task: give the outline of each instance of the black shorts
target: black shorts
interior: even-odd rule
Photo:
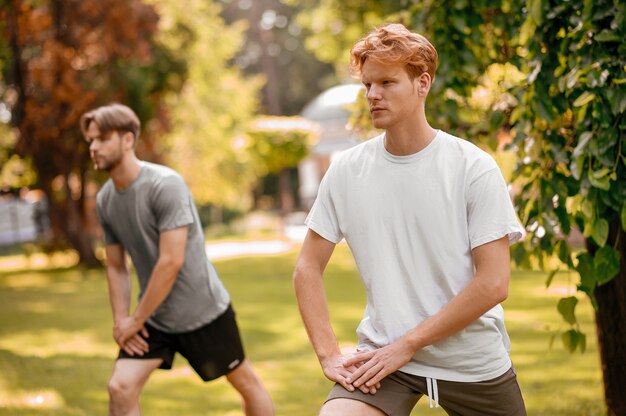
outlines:
[[[135,355],[131,356],[121,349],[117,359],[147,359],[162,358],[163,362],[159,368],[171,370],[175,353],[178,352],[187,359],[189,363],[199,376],[205,381],[209,381],[221,377],[238,367],[245,360],[244,352],[235,317],[234,311],[230,304],[225,312],[216,319],[208,324],[193,331],[173,334],[164,332],[146,323],[145,325],[150,337],[145,338],[149,346],[149,351],[142,356]]]

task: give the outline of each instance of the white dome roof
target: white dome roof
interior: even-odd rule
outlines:
[[[315,121],[322,122],[326,120],[339,118],[348,120],[349,112],[345,107],[356,102],[359,93],[364,87],[360,84],[345,84],[330,88],[320,94],[306,105],[302,111],[301,115],[306,118]]]
[[[352,132],[348,130],[347,125],[350,113],[346,107],[356,102],[359,93],[364,87],[360,84],[342,84],[328,89],[320,94],[306,105],[301,114],[302,117],[315,122],[320,126],[321,130],[318,143],[313,147],[313,153],[318,155],[331,154],[337,151],[346,149],[355,145],[357,141]]]

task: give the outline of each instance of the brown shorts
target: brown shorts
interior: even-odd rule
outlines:
[[[239,366],[245,358],[242,344],[235,317],[235,313],[230,304],[225,312],[213,321],[202,327],[189,332],[172,334],[161,331],[146,323],[145,327],[148,331],[149,337],[145,339],[149,346],[149,351],[142,356],[135,355],[130,356],[123,350],[119,351],[118,359],[145,359],[160,358],[164,360],[159,368],[171,369],[176,351],[184,356],[195,371],[205,381],[209,381],[225,375]]]
[[[458,416],[526,416],[525,406],[517,380],[515,371],[512,367],[504,374],[494,379],[480,382],[455,382],[440,380],[433,381],[430,386],[431,391],[438,390],[438,403],[449,415]],[[353,392],[346,391],[340,384],[335,384],[328,396],[326,401],[341,398],[354,399],[371,405],[379,409],[389,416],[408,416],[421,397],[429,394],[429,387],[426,378],[397,371],[382,380],[380,389],[374,394],[364,394],[357,389]],[[429,396],[433,399],[434,393]]]

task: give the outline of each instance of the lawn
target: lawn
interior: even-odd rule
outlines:
[[[106,386],[116,349],[111,337],[111,317],[103,271],[82,271],[78,269],[43,269],[33,270],[0,270],[0,415],[104,415],[107,408]],[[232,296],[248,355],[273,396],[278,415],[299,416],[315,415],[330,386],[322,375],[301,323],[293,294],[291,275],[297,252],[293,250],[285,254],[216,260],[215,264]],[[570,354],[564,351],[558,339],[550,349],[550,332],[561,328],[561,321],[555,306],[558,298],[569,291],[568,274],[558,274],[550,291],[544,288],[545,273],[515,271],[512,277],[510,295],[505,304],[507,324],[512,341],[512,355],[530,415],[606,415],[603,398],[592,311],[587,299],[580,297],[578,317],[587,336],[587,353]],[[142,398],[144,415],[241,415],[237,396],[227,383],[221,380],[205,384],[200,381],[181,358],[177,357],[173,371],[158,371],[147,385]],[[362,314],[364,295],[346,245],[339,245],[329,265],[327,280],[328,295],[334,327],[342,345],[349,346],[355,343],[354,330]],[[428,410],[427,400],[422,400],[413,415],[445,415],[440,409]]]

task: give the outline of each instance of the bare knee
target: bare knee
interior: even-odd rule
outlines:
[[[113,401],[127,401],[136,399],[139,395],[140,390],[140,386],[136,383],[121,378],[114,375],[109,381],[108,386],[108,390],[110,397]]]

